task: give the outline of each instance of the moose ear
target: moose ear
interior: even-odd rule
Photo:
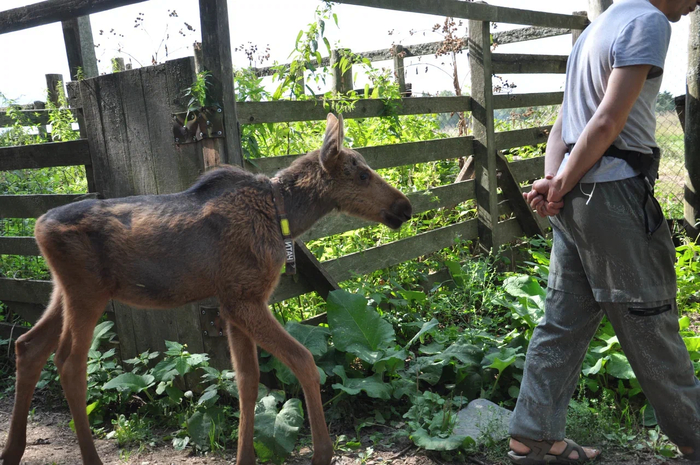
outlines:
[[[320,162],[325,171],[329,172],[333,170],[338,160],[342,147],[344,135],[343,119],[341,114],[338,118],[330,112],[327,117],[327,124],[323,144],[320,151]]]

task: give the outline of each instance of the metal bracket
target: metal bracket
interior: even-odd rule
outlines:
[[[220,315],[219,307],[201,306],[199,307],[200,317],[200,327],[202,328],[204,337],[212,337],[210,338],[222,337],[225,335],[224,330],[224,323]]]
[[[224,133],[223,110],[216,105],[211,107],[204,107],[186,112],[181,112],[173,114],[173,131],[174,141],[177,145],[194,143],[209,138],[224,138]]]

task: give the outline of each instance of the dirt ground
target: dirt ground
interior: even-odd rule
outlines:
[[[27,434],[27,446],[21,465],[72,465],[81,463],[76,437],[69,427],[70,415],[64,406],[54,409],[45,405],[38,405],[30,417]],[[143,451],[120,451],[114,440],[96,439],[96,447],[105,465],[145,465],[200,464],[219,465],[236,463],[234,451],[227,451],[221,454],[195,456],[188,450],[177,452],[168,443],[147,448]],[[493,465],[510,462],[486,458],[485,453],[462,459],[458,462],[446,460],[438,455],[417,449],[408,441],[394,443],[390,448],[375,447],[375,452],[365,461],[355,452],[338,452],[335,465],[361,464],[372,465],[384,464],[407,465],[445,465],[453,463],[465,463],[479,465]],[[605,449],[605,459],[595,462],[602,465],[689,465],[690,462],[682,460],[661,460],[650,455],[632,456]],[[8,429],[13,400],[8,398],[0,399],[0,445],[4,446]],[[303,448],[291,457],[287,463],[294,465],[310,464],[311,452],[308,448]],[[368,446],[372,444],[366,437]]]

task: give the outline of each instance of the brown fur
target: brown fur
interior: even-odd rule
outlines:
[[[49,211],[36,222],[35,237],[52,273],[54,289],[50,304],[39,322],[16,342],[17,376],[14,411],[7,442],[1,456],[5,465],[18,465],[26,445],[26,420],[33,392],[49,353],[56,351],[55,360],[72,414],[84,464],[101,464],[94,446],[85,409],[86,387],[86,360],[93,329],[110,298],[138,307],[170,308],[216,295],[220,300],[240,394],[238,464],[254,465],[253,432],[254,409],[259,379],[256,344],[276,356],[294,372],[304,389],[314,447],[313,465],[329,465],[334,449],[325,424],[319,386],[319,375],[310,352],[285,332],[268,310],[267,301],[276,286],[284,259],[284,248],[269,178],[232,167],[222,167],[206,174],[188,190],[177,194],[83,201]],[[322,148],[303,156],[277,175],[294,238],[310,228],[315,221],[335,209],[397,228],[412,215],[410,201],[371,170],[359,153],[342,148],[343,123],[330,114]]]

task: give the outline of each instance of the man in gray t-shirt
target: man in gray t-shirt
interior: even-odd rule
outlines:
[[[668,227],[652,194],[654,168],[642,173],[614,154],[650,154],[656,151],[654,110],[671,33],[670,23],[693,11],[700,0],[619,0],[584,31],[569,57],[563,106],[549,137],[545,160],[545,178],[534,183],[526,199],[541,216],[550,216],[554,235],[544,319],[537,326],[530,341],[520,393],[511,424],[510,458],[514,463],[530,464],[587,461],[601,453],[564,439],[566,411],[577,384],[587,348],[604,315],[609,319],[664,432],[673,440],[688,459],[700,460],[700,385],[679,331],[676,301],[675,252]]]

